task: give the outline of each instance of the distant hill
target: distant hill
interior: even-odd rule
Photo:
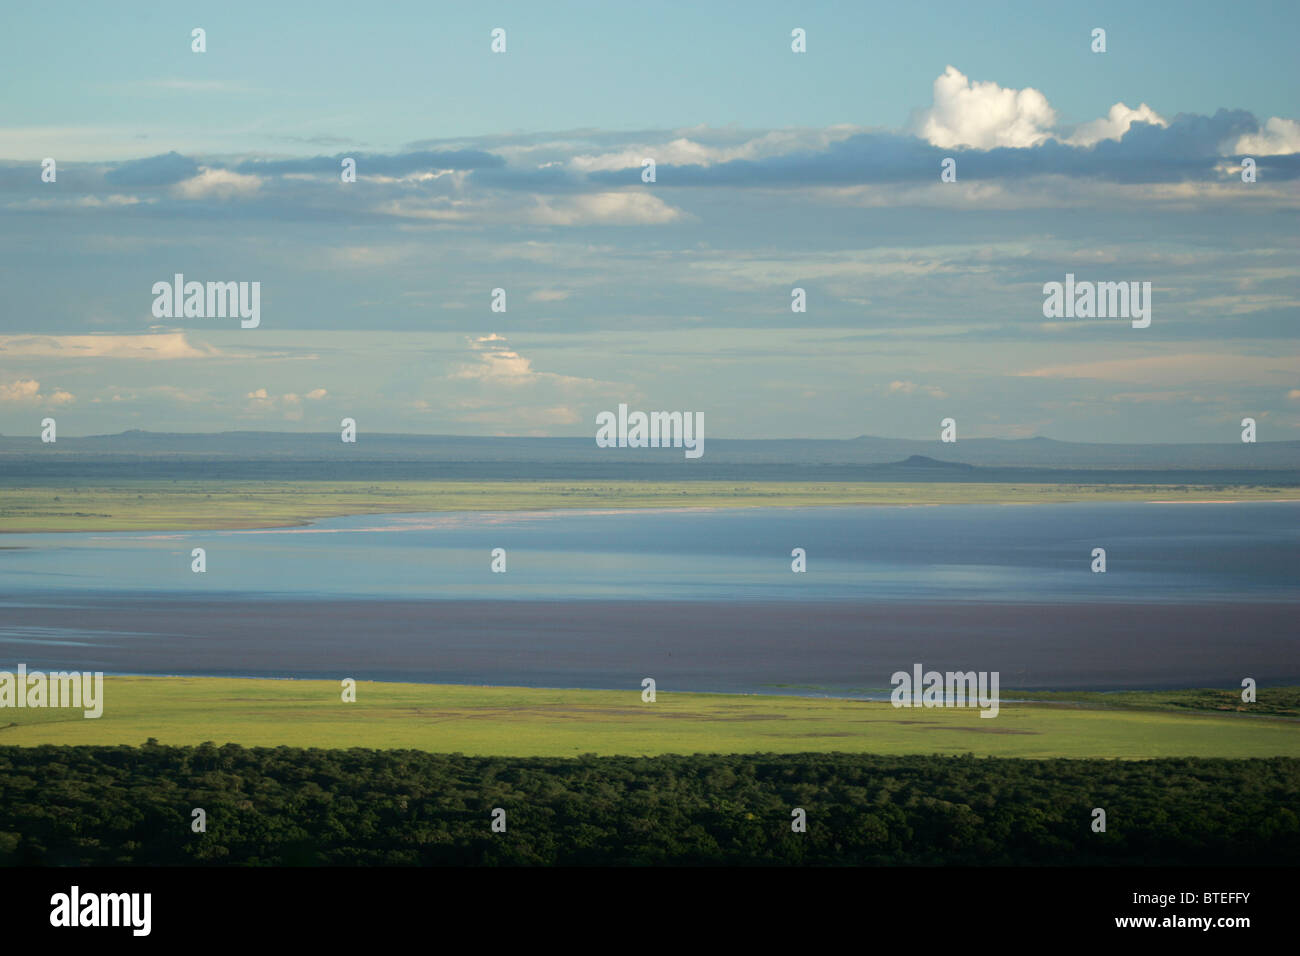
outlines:
[[[519,438],[403,435],[360,433],[356,444],[341,443],[338,434],[247,432],[179,434],[132,431],[115,435],[61,438],[54,444],[42,444],[37,437],[0,437],[0,485],[152,479],[179,480],[525,480],[925,481],[1300,485],[1300,441],[1248,444],[1096,445],[1045,440],[966,439],[953,444],[865,437],[848,440],[777,439],[747,440],[707,438],[702,459],[686,460],[682,449],[609,449],[596,447],[593,438]]]
[[[966,463],[942,461],[923,455],[913,455],[903,461],[894,463],[885,467],[890,467],[900,469],[924,469],[940,471],[970,471],[975,467]]]
[[[596,446],[593,438],[527,438],[385,434],[366,431],[362,421],[357,444],[342,444],[338,433],[292,433],[237,431],[208,434],[161,433],[134,430],[114,435],[60,438],[56,444],[43,446],[37,437],[0,437],[0,461],[17,458],[73,455],[84,458],[188,458],[258,460],[345,460],[435,462],[666,463],[684,459],[681,449],[603,449]],[[1300,469],[1300,441],[1246,443],[1236,442],[1185,444],[1098,444],[1065,442],[1042,438],[1012,440],[974,438],[946,444],[936,440],[889,439],[866,436],[850,439],[730,439],[709,437],[706,432],[705,457],[685,464],[774,464],[798,466],[857,465],[892,465],[921,468],[954,463],[987,467],[1099,469]]]

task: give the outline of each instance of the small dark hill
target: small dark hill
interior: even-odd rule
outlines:
[[[944,471],[972,471],[975,466],[965,463],[944,461],[935,459],[924,455],[915,454],[902,461],[891,463],[883,467],[903,469],[922,469]]]

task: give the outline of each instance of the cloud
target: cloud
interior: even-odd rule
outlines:
[[[657,167],[658,188],[681,186],[801,187],[834,184],[854,184],[866,182],[915,182],[921,169],[937,168],[944,153],[915,137],[881,132],[867,132],[836,141],[821,150],[804,148],[756,159],[738,159],[719,163],[676,166],[660,163]],[[640,166],[633,169],[591,172],[586,179],[593,183],[625,186],[630,182],[639,183]]]
[[[554,302],[563,301],[569,297],[571,293],[565,290],[543,289],[531,292],[528,296],[529,301],[542,302]]]
[[[610,225],[657,225],[669,223],[682,218],[683,214],[656,196],[644,191],[617,191],[556,198],[534,196],[535,207],[525,216],[529,222],[539,225],[572,226],[597,224]]]
[[[37,400],[39,396],[39,382],[35,380],[17,380],[10,383],[0,383],[0,402],[13,403],[29,403]]]
[[[152,203],[153,200],[129,195],[112,194],[103,196],[88,195],[44,198],[33,198],[8,204],[7,209],[57,209],[61,208],[98,209],[114,209]]]
[[[1059,132],[1055,112],[1042,92],[971,79],[951,65],[935,80],[932,105],[916,114],[910,131],[868,130],[852,125],[771,130],[696,128],[654,131],[572,131],[433,141],[434,148],[297,157],[186,157],[175,152],[118,163],[60,163],[58,196],[43,190],[29,163],[0,163],[0,191],[15,196],[4,208],[42,217],[103,216],[119,205],[136,205],[136,217],[193,221],[197,217],[360,224],[387,220],[437,231],[502,227],[660,226],[701,219],[694,207],[672,205],[674,186],[802,190],[814,201],[837,202],[838,197],[816,190],[881,187],[847,200],[864,206],[993,209],[1055,208],[1084,201],[1083,191],[1100,183],[1143,188],[1102,198],[1112,204],[1153,203],[1190,208],[1211,200],[1263,213],[1270,205],[1297,205],[1288,181],[1300,178],[1300,123],[1275,117],[1263,124],[1245,110],[1221,110],[1212,116],[1181,114],[1168,120],[1143,101],[1135,108],[1116,102],[1104,117]],[[323,256],[320,261],[372,269],[410,256],[408,244],[375,239]],[[1192,183],[1204,190],[1240,181],[1233,164],[1245,152],[1258,157],[1261,183],[1247,192],[1163,194],[1155,186]],[[335,188],[342,157],[358,159],[357,188]],[[958,187],[938,183],[939,161],[950,155],[958,160]],[[640,160],[648,155],[657,161],[658,185],[648,190],[640,181]],[[196,205],[193,200],[255,198],[254,203]]]
[[[879,184],[905,184],[911,189],[936,185],[958,194],[977,182],[1007,182],[1022,194],[1030,177],[1054,177],[1067,183],[1091,180],[1121,184],[1177,184],[1191,182],[1203,187],[1229,183],[1233,177],[1224,164],[1223,144],[1258,129],[1258,121],[1245,110],[1221,110],[1211,117],[1182,113],[1163,126],[1130,117],[1129,127],[1119,140],[1104,138],[1089,147],[1068,144],[1050,136],[1035,146],[941,149],[918,137],[885,132],[866,132],[831,144],[824,150],[795,152],[754,161],[740,160],[708,166],[658,166],[659,189],[681,186],[730,186],[756,188],[809,188]],[[1300,178],[1300,156],[1262,157],[1259,164],[1268,182]],[[959,190],[938,182],[940,161],[951,154],[957,159]],[[592,173],[588,178],[597,183],[626,183],[632,171]],[[1156,198],[1154,193],[1136,192],[1124,198],[1127,203]],[[885,192],[885,204],[909,205],[915,197],[902,196],[892,201]]]
[[[1077,128],[1072,136],[1064,140],[1067,144],[1086,147],[1092,146],[1103,140],[1121,141],[1134,122],[1141,122],[1167,128],[1168,122],[1145,103],[1141,103],[1137,109],[1131,109],[1121,102],[1113,105],[1107,116],[1081,125]]]
[[[287,392],[277,397],[263,386],[246,393],[244,397],[248,402],[244,413],[254,416],[264,416],[278,411],[286,421],[301,421],[304,417],[304,398],[315,401],[324,398],[328,392],[322,388],[313,389],[304,396],[294,392]]]
[[[583,173],[634,169],[639,171],[644,158],[653,158],[657,165],[696,165],[705,166],[738,160],[752,160],[801,150],[820,149],[864,130],[860,127],[844,123],[820,129],[797,128],[745,133],[737,143],[727,139],[720,143],[710,143],[703,140],[720,138],[719,132],[702,126],[692,130],[690,136],[678,136],[655,143],[648,140],[612,151],[595,154],[577,154],[567,159],[567,164],[572,170]]]
[[[509,386],[518,386],[531,384],[537,381],[541,373],[536,372],[532,367],[531,361],[512,350],[502,347],[494,347],[478,356],[478,364],[462,366],[449,377],[456,379],[478,379]],[[473,347],[478,348],[483,339],[472,342]]]
[[[49,395],[41,394],[40,383],[33,379],[20,379],[9,383],[0,383],[0,403],[27,405],[64,405],[75,401],[75,396],[61,388],[57,388]]]
[[[473,215],[467,202],[454,203],[448,199],[440,197],[429,200],[421,201],[393,200],[374,207],[374,212],[380,215],[406,219],[423,220],[445,224],[451,224],[476,220],[480,222],[487,221],[486,217]]]
[[[920,393],[932,398],[943,399],[948,398],[948,393],[936,386],[918,384],[910,381],[891,381],[888,386],[888,392],[896,394],[911,395]]]
[[[210,358],[223,356],[220,351],[209,346],[191,344],[182,332],[133,335],[78,335],[62,336],[0,335],[0,357],[49,358],[104,358],[162,360]]]
[[[173,194],[186,199],[222,198],[245,197],[256,193],[262,185],[263,181],[259,176],[246,175],[226,169],[215,169],[204,166],[198,175],[177,184],[172,189]]]
[[[336,177],[340,175],[342,159],[351,158],[356,161],[358,180],[370,175],[402,176],[418,172],[487,169],[505,166],[505,161],[500,157],[482,150],[468,149],[445,151],[420,151],[386,155],[354,152],[325,156],[280,159],[258,158],[242,161],[235,168],[238,172],[263,175],[279,175],[295,173],[326,173]]]
[[[944,148],[962,146],[984,149],[999,147],[1022,148],[1036,146],[1047,140],[1057,117],[1044,94],[1032,88],[1020,90],[1004,88],[992,81],[972,82],[950,64],[933,84],[933,105],[918,116],[916,126],[919,135],[933,146]]]
[[[165,385],[122,388],[115,386],[108,386],[108,397],[99,396],[91,400],[91,404],[101,404],[107,401],[115,403],[136,401],[161,397],[183,405],[191,405],[207,401],[207,393],[203,391],[191,392],[175,386]]]
[[[1154,386],[1178,386],[1193,383],[1212,383],[1226,385],[1239,385],[1244,382],[1255,384],[1281,384],[1294,380],[1294,371],[1300,356],[1253,356],[1216,353],[1191,353],[1140,358],[1106,360],[1045,367],[1017,373],[1021,377],[1137,382]]]
[[[508,346],[505,337],[495,333],[468,339],[476,361],[470,364],[463,364],[447,377],[454,380],[475,380],[493,385],[514,388],[541,385],[557,386],[565,390],[596,388],[603,384],[597,381],[534,370],[531,361]]]
[[[274,411],[279,403],[285,412],[285,418],[289,420],[299,420],[302,416],[297,396],[291,393],[285,395],[277,402],[276,397],[270,394],[266,388],[262,387],[249,392],[244,397],[249,400],[245,411],[250,414],[257,415],[264,415]]]
[[[166,154],[120,163],[105,173],[103,178],[110,184],[131,187],[151,187],[172,185],[193,177],[200,169],[194,160],[172,151]]]
[[[1262,129],[1242,136],[1236,141],[1233,152],[1252,156],[1294,154],[1300,152],[1300,122],[1276,117],[1267,120]]]

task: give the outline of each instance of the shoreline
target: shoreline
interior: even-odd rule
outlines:
[[[325,519],[385,515],[668,511],[844,507],[930,507],[960,505],[1024,505],[1094,503],[1199,504],[1300,503],[1300,490],[1267,485],[1090,484],[1074,482],[784,482],[539,481],[254,482],[226,480],[182,485],[157,479],[142,479],[105,485],[61,485],[0,487],[0,535],[114,532],[199,532],[303,529]],[[1196,497],[1170,497],[1175,489]]]

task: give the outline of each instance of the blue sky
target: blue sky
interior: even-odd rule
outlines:
[[[933,437],[941,417],[957,416],[961,435],[1109,441],[1236,441],[1242,416],[1258,418],[1261,440],[1300,438],[1297,252],[1300,164],[1296,5],[1126,4],[492,4],[156,4],[15,8],[0,39],[0,238],[7,268],[0,320],[0,433],[33,434],[46,413],[70,436],[123,430],[332,429],[345,414],[375,431],[593,435],[595,413],[618,405],[704,411],[712,436]],[[156,319],[149,288],[179,271],[194,280],[262,282],[262,324],[255,330],[216,318]],[[1044,320],[1042,286],[1069,273],[1083,280],[1152,282],[1152,326],[1135,330],[1123,319]],[[939,183],[939,162],[955,157],[959,181]],[[1257,160],[1258,182],[1241,183],[1239,159]],[[340,183],[339,162],[356,158],[358,182]],[[790,312],[790,289],[807,290],[808,312]],[[207,30],[207,53],[190,52],[191,28]],[[806,29],[808,53],[790,52],[792,28]],[[489,51],[492,28],[507,30],[507,53]],[[491,289],[507,289],[507,312],[490,312]],[[641,158],[656,158],[657,182],[641,182]],[[1090,51],[1092,28],[1107,30],[1107,53]],[[43,158],[56,158],[57,181],[40,181]]]

